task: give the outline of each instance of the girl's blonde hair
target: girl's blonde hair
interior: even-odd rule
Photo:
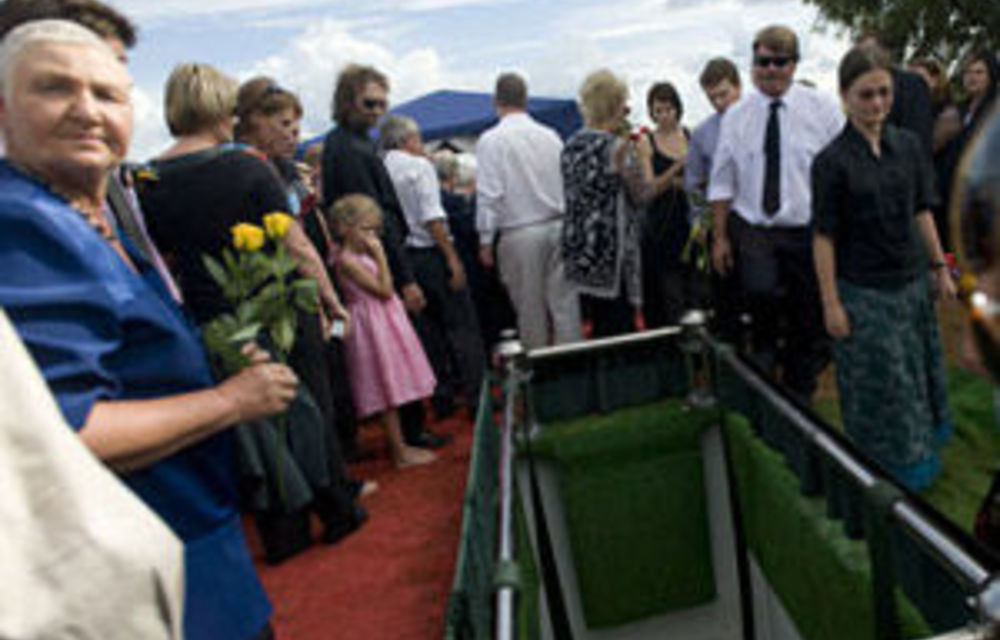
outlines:
[[[355,225],[364,214],[372,214],[376,216],[381,224],[382,218],[382,212],[375,200],[364,194],[355,193],[344,196],[333,203],[328,212],[327,217],[328,225],[337,237],[342,238],[344,230]]]

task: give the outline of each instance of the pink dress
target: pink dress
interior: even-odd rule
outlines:
[[[337,265],[346,305],[351,315],[352,328],[345,338],[345,354],[356,413],[360,419],[431,395],[436,385],[436,380],[418,337],[398,296],[384,300],[369,292],[340,272],[340,260],[345,253],[376,275],[378,263],[370,256],[341,249]]]

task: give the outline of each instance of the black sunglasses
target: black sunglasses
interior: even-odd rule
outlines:
[[[366,98],[362,100],[362,104],[365,109],[369,110],[373,110],[380,107],[384,111],[387,107],[387,101],[383,99]]]
[[[795,59],[790,56],[761,56],[754,56],[753,62],[755,66],[762,67],[767,67],[772,66],[776,68],[784,68]]]

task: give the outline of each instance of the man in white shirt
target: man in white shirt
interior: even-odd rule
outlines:
[[[708,192],[713,214],[713,264],[718,274],[734,278],[734,285],[744,297],[752,318],[752,347],[759,364],[773,374],[779,365],[783,383],[802,398],[810,398],[816,387],[816,379],[829,361],[829,346],[825,333],[811,247],[811,201],[810,170],[813,159],[845,126],[841,110],[835,99],[793,81],[799,54],[797,35],[784,26],[770,26],[759,32],[754,40],[752,78],[756,88],[723,117]]]
[[[564,212],[563,182],[560,169],[561,141],[555,132],[532,119],[527,112],[527,89],[524,80],[516,74],[504,73],[497,78],[494,101],[500,122],[481,136],[476,147],[477,166],[477,228],[480,234],[480,259],[487,268],[494,267],[494,241],[501,278],[517,311],[520,339],[527,349],[581,339],[581,331],[578,296],[575,289],[565,278],[560,247]]]
[[[404,243],[417,282],[424,294],[426,305],[420,312],[412,315],[413,323],[434,369],[438,382],[433,401],[438,417],[452,413],[454,399],[460,391],[467,405],[473,407],[477,400],[485,364],[485,355],[463,265],[453,244],[441,198],[441,190],[435,167],[425,154],[419,127],[411,118],[395,115],[386,118],[380,128],[380,145],[386,151],[383,160],[404,214],[409,230]]]

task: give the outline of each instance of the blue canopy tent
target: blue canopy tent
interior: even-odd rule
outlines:
[[[452,138],[477,136],[497,122],[491,94],[466,91],[439,90],[398,105],[391,109],[391,113],[412,117],[420,127],[424,140],[429,142]],[[538,121],[553,128],[564,140],[582,126],[582,118],[575,100],[550,98],[529,98],[528,111]],[[325,133],[307,140],[300,145],[300,151],[324,139]]]
[[[394,113],[411,117],[419,123],[425,141],[441,140],[456,137],[478,135],[496,123],[497,119],[491,94],[465,91],[439,90],[399,105],[390,111]],[[564,139],[582,126],[582,119],[576,102],[572,100],[549,98],[529,98],[528,111],[538,121],[554,129]]]

